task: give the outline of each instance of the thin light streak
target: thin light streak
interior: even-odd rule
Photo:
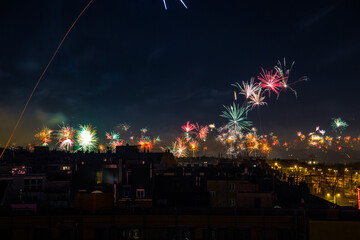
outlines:
[[[24,114],[31,99],[39,84],[53,60],[57,54],[64,41],[79,19],[90,5],[93,1],[94,0],[90,0],[90,1],[81,12],[68,30],[62,39],[60,43],[51,58],[41,75],[31,93],[19,117],[4,148],[0,156],[0,160],[12,139],[15,132]]]

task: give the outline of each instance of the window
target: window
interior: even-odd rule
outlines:
[[[61,170],[65,171],[69,171],[70,170],[70,166],[62,166]]]
[[[229,186],[229,190],[235,190],[235,184],[234,183],[230,183]]]
[[[119,228],[117,232],[117,239],[120,240],[134,240],[141,239],[141,232],[139,228],[133,227],[129,227],[131,228]]]
[[[210,196],[211,198],[215,198],[215,191],[210,191]]]
[[[235,199],[230,199],[229,202],[230,207],[235,207],[236,205]]]
[[[102,182],[102,171],[98,171],[96,174],[96,184],[101,184]]]
[[[136,198],[141,198],[139,199],[144,198],[145,198],[145,190],[143,189],[136,189]]]

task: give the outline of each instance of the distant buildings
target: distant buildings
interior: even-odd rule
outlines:
[[[307,239],[311,236],[333,237],[321,230],[314,230],[313,225],[325,229],[327,224],[318,220],[338,220],[345,229],[347,223],[342,223],[343,215],[340,209],[333,209],[336,205],[309,194],[309,188],[304,184],[294,184],[295,181],[284,181],[281,174],[266,163],[265,159],[217,159],[216,165],[198,159],[185,159],[179,164],[170,152],[155,153],[141,150],[136,146],[122,146],[116,148],[116,153],[71,153],[52,151],[45,147],[38,147],[32,152],[21,149],[7,151],[0,169],[0,192],[1,208],[0,227],[5,239],[180,239]],[[360,219],[359,212],[352,210],[352,219]],[[193,165],[183,164],[187,161]]]

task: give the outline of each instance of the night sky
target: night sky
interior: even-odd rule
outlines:
[[[163,139],[171,140],[181,132],[180,126],[190,121],[204,125],[214,122],[218,127],[226,122],[220,115],[224,105],[230,105],[233,100],[234,82],[246,81],[258,75],[262,67],[269,70],[282,58],[296,62],[289,81],[293,81],[305,75],[312,80],[294,85],[298,93],[297,100],[291,91],[281,93],[277,101],[275,95],[268,101],[268,105],[250,113],[249,118],[261,133],[273,132],[282,137],[296,137],[296,131],[310,132],[318,125],[327,130],[333,117],[341,117],[351,125],[345,133],[359,135],[360,117],[358,100],[360,56],[360,18],[358,1],[250,1],[228,0],[184,0],[189,8],[184,8],[178,0],[167,0],[168,11],[164,10],[162,0],[123,0],[105,1],[95,0],[69,35],[39,86],[13,139],[19,145],[24,145],[33,141],[34,130],[45,125],[55,128],[61,121],[76,126],[89,123],[97,127],[101,138],[117,124],[125,122],[130,123],[134,131],[148,126],[150,135],[160,135]],[[4,145],[34,85],[66,31],[89,0],[44,0],[34,1],[0,0],[0,145]]]

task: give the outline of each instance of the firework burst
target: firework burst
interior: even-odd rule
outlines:
[[[109,144],[108,144],[111,148],[111,149],[115,150],[117,146],[122,146],[124,142],[120,137],[119,133],[117,133],[113,131],[109,133],[105,132],[107,133],[105,133],[106,137],[109,141]]]
[[[334,132],[342,134],[342,133],[349,125],[344,121],[340,118],[335,118],[331,119],[333,120],[331,124],[331,126]]]
[[[186,133],[189,133],[197,127],[193,124],[192,124],[188,121],[186,124],[181,127]]]
[[[247,121],[246,118],[247,113],[249,109],[242,107],[240,108],[238,104],[233,103],[233,105],[228,106],[224,106],[225,109],[220,116],[228,119],[229,121],[227,125],[225,126],[228,128],[232,128],[236,132],[240,132],[245,129],[249,131],[249,127],[252,125],[251,121]]]
[[[131,127],[131,125],[126,123],[122,123],[118,124],[115,128],[117,131],[122,133],[123,132],[127,132]]]
[[[119,140],[120,138],[119,134],[113,131],[110,133],[106,132],[105,134],[108,140],[115,141]]]
[[[265,97],[263,96],[263,92],[261,88],[260,87],[257,91],[253,92],[249,99],[248,105],[249,105],[251,110],[255,108],[263,105],[267,105],[268,104],[264,101]]]
[[[196,123],[195,127],[196,131],[196,138],[200,141],[206,141],[207,135],[209,132],[209,127],[207,126],[200,126]]]
[[[65,127],[64,123],[57,132],[56,136],[57,136],[59,146],[61,150],[70,151],[74,144],[75,130],[75,129],[67,125]]]
[[[46,127],[42,127],[44,128],[40,130],[40,131],[35,134],[35,138],[38,145],[43,146],[48,146],[51,141],[51,135],[53,131],[53,130],[50,129]]]
[[[187,155],[187,149],[185,144],[186,140],[185,139],[177,138],[175,142],[172,143],[172,147],[170,148],[170,152],[174,154],[174,156],[178,158],[182,157],[186,157]]]
[[[151,151],[151,150],[153,147],[153,142],[150,137],[146,136],[143,136],[139,139],[138,144],[139,145],[141,150],[147,150]]]
[[[89,151],[89,152],[94,150],[97,149],[97,144],[98,140],[96,136],[96,131],[95,127],[91,127],[93,126],[89,124],[87,125],[80,125],[79,129],[77,133],[76,139],[77,141],[78,147],[77,151],[81,151],[80,150],[85,152]]]
[[[273,72],[273,70],[267,71],[262,68],[262,73],[256,78],[261,81],[260,86],[260,87],[269,91],[269,98],[272,91],[278,95],[279,95],[279,90],[281,89],[282,85],[282,78],[278,73],[277,71]]]
[[[193,140],[189,142],[191,150],[192,150],[192,157],[195,157],[195,152],[199,150],[198,149],[199,143],[195,140]]]
[[[140,129],[140,132],[143,134],[141,135],[145,135],[148,131],[148,128],[144,128]]]
[[[191,134],[194,129],[196,129],[196,126],[193,124],[192,124],[188,121],[186,124],[181,127],[185,132],[185,136],[187,141],[190,141],[191,139]]]
[[[119,140],[115,141],[111,141],[109,144],[110,148],[113,150],[115,150],[117,146],[122,146],[124,142],[123,140]]]
[[[157,137],[153,139],[153,143],[155,144],[160,142],[161,141],[160,136],[157,136]]]
[[[240,89],[239,94],[246,96],[245,97],[245,99],[249,99],[253,94],[261,89],[260,85],[254,82],[254,78],[251,78],[250,82],[244,82],[243,80],[242,84],[236,83],[231,85],[236,87]]]

